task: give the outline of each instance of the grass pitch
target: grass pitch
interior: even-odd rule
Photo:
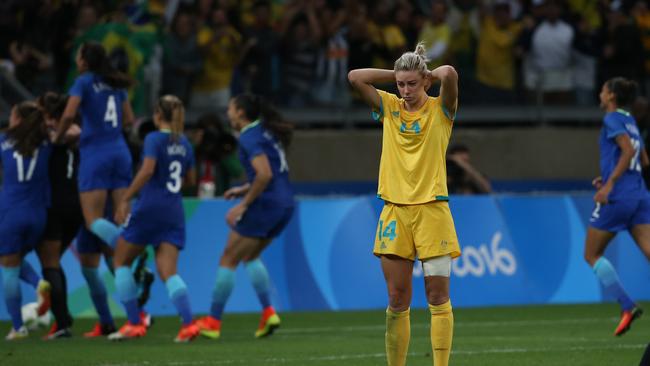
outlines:
[[[93,321],[85,319],[77,320],[73,331],[76,336],[71,339],[45,342],[40,339],[45,331],[33,333],[29,339],[16,342],[0,341],[0,365],[119,365],[124,366],[155,365],[185,366],[198,365],[385,365],[384,350],[384,314],[382,310],[358,312],[296,313],[282,313],[282,327],[270,338],[255,340],[253,335],[258,319],[258,314],[225,315],[221,340],[199,339],[189,344],[173,344],[173,340],[179,325],[177,318],[157,318],[146,338],[119,343],[110,342],[105,339],[86,340],[81,337],[82,332],[91,328]],[[591,365],[637,365],[650,338],[650,319],[641,318],[626,335],[617,338],[612,335],[618,320],[618,307],[613,304],[593,305],[541,306],[468,309],[455,309],[455,333],[451,365]],[[427,310],[411,310],[412,331],[408,365],[431,365],[429,334],[429,318]],[[1,322],[0,327],[3,337],[9,328],[9,323]],[[650,311],[650,303],[643,306]]]

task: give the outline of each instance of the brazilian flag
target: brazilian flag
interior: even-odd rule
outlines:
[[[66,83],[66,90],[68,90],[77,75],[76,65],[74,61],[78,48],[86,41],[95,41],[101,43],[106,49],[113,63],[125,71],[137,82],[129,91],[129,97],[135,113],[140,114],[147,112],[147,95],[144,80],[144,67],[149,61],[153,53],[155,45],[161,42],[161,34],[158,27],[154,24],[136,25],[118,22],[110,22],[96,25],[74,40],[71,68]]]

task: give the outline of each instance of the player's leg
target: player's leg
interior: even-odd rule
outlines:
[[[156,250],[156,264],[160,278],[164,281],[169,297],[181,318],[183,326],[175,339],[176,342],[187,342],[195,338],[199,333],[199,327],[192,323],[192,313],[186,284],[177,272],[177,266],[179,251],[177,247],[170,243],[162,242]]]
[[[639,224],[634,226],[630,229],[630,233],[634,240],[637,245],[641,250],[646,257],[646,258],[650,260],[650,224]]]
[[[259,299],[262,309],[262,314],[258,328],[255,333],[256,338],[260,338],[271,335],[281,324],[280,318],[275,309],[271,304],[270,293],[270,277],[266,268],[260,257],[262,251],[271,243],[272,239],[264,239],[259,242],[260,245],[252,250],[244,259],[244,266]]]
[[[61,240],[44,240],[36,249],[41,265],[44,279],[51,285],[50,298],[51,296],[51,307],[56,323],[56,328],[53,327],[52,335],[60,330],[64,330],[72,326],[67,304],[65,277],[60,265]]]
[[[221,257],[213,291],[209,317],[200,318],[197,324],[201,329],[201,334],[208,337],[216,339],[220,337],[221,320],[226,303],[234,287],[235,271],[238,264],[250,253],[260,246],[261,239],[242,236],[235,231],[231,230],[225,249]]]
[[[606,293],[615,298],[621,307],[621,320],[615,330],[614,334],[618,336],[624,334],[629,328],[631,324],[641,313],[640,309],[637,309],[635,303],[624,289],[622,285],[615,269],[609,260],[604,256],[604,252],[607,246],[616,234],[614,233],[598,229],[590,226],[587,231],[587,236],[585,246],[585,259],[592,268],[603,287]]]
[[[102,336],[106,336],[112,333],[116,330],[115,325],[108,303],[107,290],[99,272],[99,267],[101,256],[101,252],[91,253],[93,252],[84,253],[80,251],[79,255],[80,263],[82,267],[82,273],[88,286],[92,301],[99,318],[99,323],[95,325],[94,329],[84,334],[85,337],[92,338]],[[83,235],[80,235],[78,239],[78,245],[81,243]]]
[[[410,306],[412,295],[412,283],[413,261],[392,255],[381,255],[381,264],[388,291],[389,305],[386,311],[386,330],[385,341],[387,361],[389,366],[400,365],[405,365],[410,339]]]
[[[23,324],[21,310],[22,300],[22,296],[20,288],[20,269],[22,257],[19,253],[12,253],[0,256],[0,268],[2,275],[2,280],[3,290],[6,307],[12,322],[12,329],[6,337],[7,341],[26,337],[29,334]]]
[[[144,246],[133,244],[128,242],[124,239],[120,238],[114,254],[113,260],[115,268],[115,275],[116,289],[120,299],[125,308],[129,322],[134,325],[140,323],[140,311],[137,302],[137,287],[131,269],[131,265],[134,259],[144,250]]]
[[[431,341],[433,352],[434,366],[448,366],[453,336],[453,327],[454,321],[451,303],[449,296],[449,282],[451,271],[451,255],[444,255],[426,260],[422,263],[425,282],[425,287],[428,305],[431,313]]]
[[[107,196],[107,190],[93,190],[91,191],[80,192],[80,198],[83,214],[87,229],[96,235],[108,245],[114,248],[121,231],[116,225],[104,217],[104,212]]]
[[[42,279],[34,269],[32,265],[24,259],[21,263],[19,277],[22,281],[33,287],[36,293],[38,306],[37,313],[40,317],[49,311],[51,306],[51,283],[46,280],[48,279]]]

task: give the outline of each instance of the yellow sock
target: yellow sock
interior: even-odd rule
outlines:
[[[389,307],[386,311],[386,330],[385,339],[386,353],[388,366],[404,366],[406,363],[406,359],[410,338],[410,308],[402,312],[393,312]]]
[[[449,301],[439,305],[428,305],[431,313],[431,341],[433,352],[433,366],[448,366],[451,349],[453,334],[453,316],[451,302]]]

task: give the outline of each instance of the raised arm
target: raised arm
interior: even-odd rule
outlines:
[[[452,119],[456,112],[458,93],[458,75],[455,69],[451,66],[447,65],[443,65],[429,72],[431,76],[434,80],[438,80],[441,82],[440,95],[441,96],[443,105],[446,109]]]
[[[373,108],[379,109],[381,104],[381,100],[376,88],[372,85],[377,84],[395,83],[395,79],[394,70],[374,69],[368,68],[366,69],[356,69],[349,72],[348,79],[352,86],[358,91],[365,102]]]
[[[55,142],[62,142],[66,133],[74,121],[81,103],[81,98],[77,96],[69,96],[67,103],[54,137]]]

